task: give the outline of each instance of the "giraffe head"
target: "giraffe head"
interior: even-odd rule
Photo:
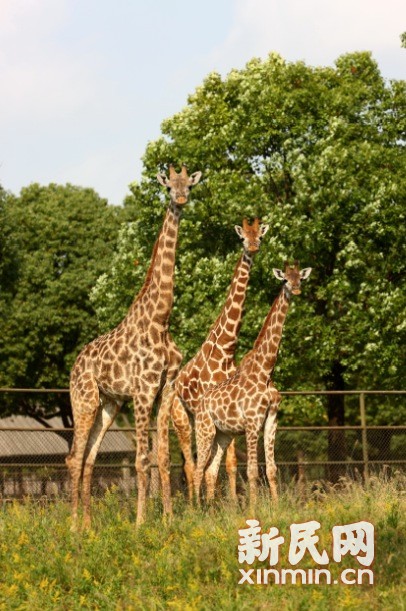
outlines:
[[[262,238],[269,229],[269,225],[260,224],[259,218],[256,218],[250,226],[248,220],[244,218],[242,227],[237,225],[235,227],[236,232],[243,242],[243,246],[245,253],[252,255],[258,252]]]
[[[299,262],[296,260],[292,266],[286,260],[284,272],[283,270],[273,268],[273,272],[276,278],[285,282],[285,289],[289,294],[298,295],[301,293],[301,281],[307,279],[310,275],[312,268],[305,268],[299,271]]]
[[[195,172],[188,177],[186,165],[183,163],[181,171],[178,175],[173,166],[172,163],[169,167],[169,177],[168,179],[165,173],[161,173],[157,174],[157,178],[160,184],[168,189],[172,203],[176,206],[182,206],[187,203],[189,196],[191,187],[195,186],[199,181],[201,177],[201,172]]]

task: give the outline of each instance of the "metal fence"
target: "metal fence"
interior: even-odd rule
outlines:
[[[277,431],[275,454],[280,486],[290,485],[295,481],[300,488],[315,481],[337,481],[341,476],[360,478],[367,483],[371,475],[383,470],[388,475],[398,470],[404,470],[406,465],[405,425],[370,425],[370,420],[385,421],[385,414],[389,414],[392,421],[403,422],[401,413],[406,414],[404,398],[406,391],[363,391],[299,391],[283,392],[283,407]],[[69,494],[69,481],[65,460],[73,434],[73,429],[60,426],[60,421],[50,421],[52,428],[48,428],[22,416],[15,417],[0,419],[0,500],[27,497],[57,497]],[[101,494],[113,485],[125,495],[131,495],[136,491],[135,454],[135,441],[134,428],[113,426],[106,434],[98,455],[93,478],[93,494]],[[323,409],[327,396],[344,395],[348,426],[289,426],[284,424],[299,405],[301,410]],[[185,490],[182,460],[175,433],[171,431],[171,474],[173,490]],[[156,426],[150,429],[151,458],[152,464],[150,495],[159,493],[159,479],[156,461]],[[246,475],[245,437],[237,437],[238,486],[243,489]],[[0,399],[10,393],[38,394],[65,394],[67,389],[0,389]],[[261,478],[265,479],[265,470],[262,438],[258,446]],[[224,484],[225,474],[222,467],[218,485]]]

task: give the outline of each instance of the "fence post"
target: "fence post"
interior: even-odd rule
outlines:
[[[360,395],[360,414],[362,430],[361,429],[362,441],[362,448],[364,468],[364,481],[367,486],[369,482],[369,469],[368,446],[368,442],[366,424],[365,399],[365,393],[361,392]]]

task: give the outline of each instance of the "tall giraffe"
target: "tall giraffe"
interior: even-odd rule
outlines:
[[[311,268],[306,268],[300,271],[297,260],[292,267],[286,262],[284,271],[273,269],[275,277],[285,282],[279,296],[275,299],[252,349],[243,359],[233,375],[224,382],[208,390],[201,400],[196,412],[195,422],[197,450],[197,463],[194,479],[195,494],[199,501],[203,473],[213,447],[217,447],[218,458],[217,469],[224,451],[236,435],[246,433],[248,467],[247,471],[251,504],[255,505],[257,489],[258,467],[257,446],[259,433],[265,424],[264,441],[266,464],[266,471],[272,497],[277,500],[276,475],[276,467],[274,459],[274,447],[277,412],[281,398],[271,379],[276,361],[284,323],[292,295],[298,295],[301,291],[301,281],[307,279],[311,272]]]
[[[151,260],[144,283],[125,317],[117,327],[86,345],[78,356],[71,373],[70,392],[74,422],[74,438],[71,451],[66,460],[71,478],[73,528],[77,525],[80,483],[82,479],[83,526],[89,527],[91,519],[90,507],[91,479],[96,456],[104,436],[122,405],[126,401],[133,399],[136,430],[136,465],[138,488],[137,525],[145,519],[146,494],[150,467],[149,457],[148,430],[153,403],[160,393],[164,393],[176,375],[181,361],[181,354],[169,334],[168,327],[173,301],[175,255],[180,217],[183,207],[188,201],[190,189],[199,182],[202,172],[196,172],[189,177],[185,165],[179,174],[170,166],[169,180],[165,174],[157,174],[158,181],[169,190],[170,201],[160,233],[154,247]]]
[[[237,263],[224,305],[197,354],[182,368],[174,383],[174,393],[167,398],[171,402],[170,411],[173,424],[178,437],[185,460],[185,472],[188,484],[189,498],[193,499],[193,482],[194,462],[192,450],[192,427],[189,415],[194,415],[200,398],[208,388],[225,380],[233,373],[236,367],[234,358],[251,268],[255,254],[259,251],[261,241],[270,226],[261,224],[256,218],[251,226],[245,218],[242,227],[234,226],[243,243],[243,252]],[[227,455],[227,470],[229,475],[231,495],[236,496],[236,462],[234,445],[231,445]],[[170,511],[170,500],[164,496],[170,494],[170,491],[163,489],[164,505]],[[170,407],[161,402],[161,416]],[[159,429],[158,437],[161,441],[165,439],[165,434]],[[162,460],[166,456],[161,446],[159,453]],[[214,493],[215,481],[210,480],[211,487]]]

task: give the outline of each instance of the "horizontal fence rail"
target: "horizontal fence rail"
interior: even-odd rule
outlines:
[[[322,481],[336,481],[341,477],[362,478],[366,483],[373,474],[384,471],[387,475],[406,468],[405,425],[368,425],[368,413],[374,400],[375,413],[381,408],[375,402],[396,400],[397,421],[401,420],[400,409],[406,414],[405,406],[399,405],[406,391],[360,390],[331,391],[323,390],[281,391],[287,402],[300,397],[324,398],[330,395],[341,395],[351,403],[352,421],[360,423],[341,426],[291,426],[281,425],[277,428],[275,454],[280,485],[289,485],[293,481],[302,488],[307,482],[310,486]],[[43,426],[31,419],[21,422],[21,416],[0,419],[0,500],[29,496],[54,498],[69,492],[68,472],[64,460],[73,436],[73,428],[65,427],[54,421],[52,427]],[[100,449],[94,472],[93,491],[100,494],[113,484],[127,496],[136,490],[134,426],[116,427],[107,432]],[[173,489],[185,490],[185,484],[182,467],[182,460],[174,431],[171,431],[171,475]],[[69,393],[69,389],[0,388],[0,414],[2,410],[1,401],[8,395],[35,395],[35,401],[40,404],[40,395],[56,395]],[[150,426],[151,464],[151,494],[156,495],[160,489],[156,458],[156,426]],[[242,436],[237,439],[239,485],[244,486],[246,466],[245,440]],[[262,438],[259,443],[259,464],[261,478],[265,479],[265,468]],[[227,480],[223,469],[220,485]]]

